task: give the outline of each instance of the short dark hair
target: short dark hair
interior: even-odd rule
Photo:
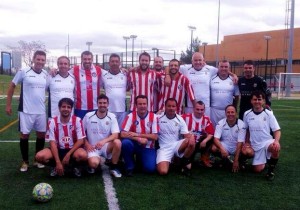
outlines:
[[[179,65],[180,65],[180,61],[174,58],[173,60],[172,58],[169,62],[169,64],[172,62],[177,62],[178,64]]]
[[[60,99],[60,100],[58,104],[59,109],[61,106],[62,108],[62,104],[65,103],[71,106],[72,109],[74,104],[74,103],[72,99],[68,98],[64,98]]]
[[[245,62],[244,60],[244,65],[253,65],[254,67],[254,61],[252,60],[246,60]]]
[[[67,59],[69,64],[70,64],[70,59],[66,56],[62,56],[58,57],[57,61],[57,65],[60,59]]]
[[[137,104],[137,100],[140,99],[146,99],[148,104],[148,99],[146,95],[138,95],[137,97],[136,95],[135,102],[136,106]]]
[[[142,56],[147,56],[149,59],[150,62],[151,58],[151,57],[149,53],[145,52],[144,52],[140,54],[139,57],[139,62]]]
[[[91,55],[93,60],[93,53],[89,51],[83,51],[81,54],[81,60],[83,57],[83,55]]]
[[[237,113],[236,107],[232,104],[230,104],[226,106],[225,109],[225,113],[229,107],[233,107]]]
[[[199,100],[200,101],[195,102],[200,105],[204,105],[205,108],[205,103],[203,101]]]
[[[112,53],[109,58],[109,60],[110,62],[111,58],[115,57],[119,59],[120,61],[120,56],[118,54],[114,53]]]
[[[109,104],[109,98],[104,94],[100,94],[97,98],[97,102],[101,99],[106,99]]]
[[[37,55],[45,56],[46,58],[46,53],[45,52],[41,50],[38,50],[34,52],[33,59],[35,59]]]
[[[172,101],[176,103],[176,107],[177,105],[177,100],[174,98],[168,98],[165,102],[165,107],[169,101]]]
[[[259,90],[256,90],[252,92],[250,96],[251,100],[252,99],[254,95],[255,96],[258,98],[261,96],[264,100],[265,98],[265,93]]]

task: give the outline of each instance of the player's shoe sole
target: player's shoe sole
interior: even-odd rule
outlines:
[[[28,171],[29,165],[29,164],[24,161],[21,163],[20,171],[23,172],[24,172]]]

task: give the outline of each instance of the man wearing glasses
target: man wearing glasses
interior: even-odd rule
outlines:
[[[270,90],[267,88],[267,84],[265,80],[262,78],[256,75],[254,75],[254,69],[255,71],[254,62],[251,60],[246,60],[244,63],[244,76],[239,79],[238,81],[238,85],[241,96],[240,98],[240,102],[239,109],[240,109],[239,114],[239,119],[243,119],[244,112],[252,108],[251,101],[251,97],[250,97],[253,91],[259,90],[263,92],[266,96],[266,105],[265,103],[266,108],[270,108],[271,104],[270,100],[271,94]]]

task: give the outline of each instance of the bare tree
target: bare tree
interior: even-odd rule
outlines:
[[[33,41],[27,42],[23,40],[20,40],[17,47],[9,46],[7,47],[14,51],[18,51],[21,52],[22,58],[24,63],[28,66],[30,66],[32,62],[32,58],[35,51],[40,50],[42,50],[46,52],[47,53],[46,47],[44,43],[40,41]]]

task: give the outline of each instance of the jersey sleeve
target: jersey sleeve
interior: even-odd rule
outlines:
[[[240,142],[245,142],[246,132],[246,128],[244,122],[240,120],[238,120],[238,124],[239,128],[238,133],[238,137],[237,141]]]
[[[112,122],[111,127],[111,133],[120,133],[120,130],[116,116],[113,114],[112,114],[111,118]]]
[[[207,123],[206,124],[205,131],[207,134],[214,135],[214,128],[212,123],[208,117],[207,119]]]
[[[81,119],[77,117],[76,122],[76,131],[77,139],[82,139],[86,137],[85,132],[83,126],[82,120]]]
[[[280,127],[276,118],[273,113],[271,114],[270,115],[270,127],[273,132],[281,129],[280,128]]]
[[[45,140],[48,142],[52,141],[56,141],[55,136],[54,129],[55,131],[55,124],[53,119],[49,119],[51,120],[48,120],[48,128],[46,132],[46,136]]]
[[[19,70],[14,77],[12,81],[15,85],[20,84],[23,80],[25,71],[23,70]]]
[[[185,88],[188,96],[190,100],[190,101],[194,101],[195,100],[194,91],[187,77],[185,77]]]
[[[220,139],[222,134],[222,127],[223,127],[219,122],[216,126],[215,132],[214,133],[214,137]]]
[[[122,130],[125,131],[130,131],[130,129],[132,122],[131,123],[132,119],[132,114],[128,114],[125,118],[122,125]]]
[[[180,118],[179,117],[180,123],[180,134],[188,134],[189,133],[188,128],[184,120],[181,116],[179,116]]]
[[[154,116],[152,126],[152,133],[157,134],[159,131],[158,121],[158,117],[155,113]]]

